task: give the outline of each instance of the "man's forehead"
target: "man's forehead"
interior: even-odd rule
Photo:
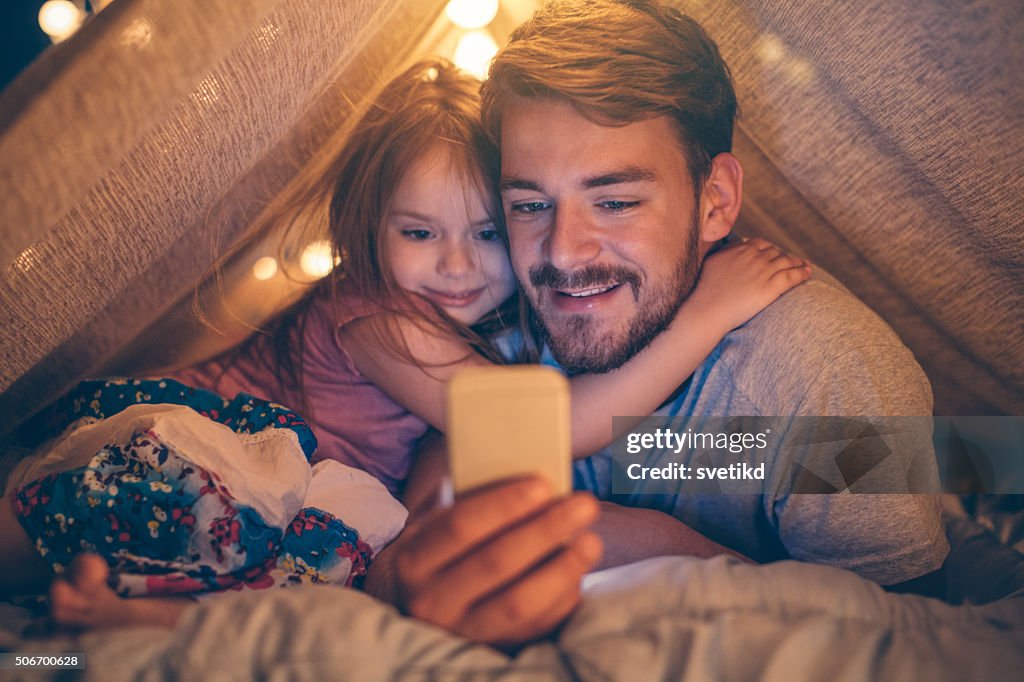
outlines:
[[[604,125],[587,116],[568,100],[551,97],[521,97],[510,101],[503,113],[501,127],[501,143],[503,148],[536,137],[553,137],[560,133],[573,132],[572,138],[588,137],[599,137],[606,133],[611,133],[624,126],[611,124]]]
[[[547,97],[517,99],[510,103],[502,116],[500,145],[503,160],[509,157],[514,161],[531,157],[546,157],[558,153],[589,159],[606,158],[605,166],[610,169],[627,165],[646,165],[641,157],[626,161],[632,151],[642,155],[679,150],[677,128],[671,118],[663,116],[645,118],[629,123],[604,122],[583,114],[569,101]]]
[[[548,98],[521,99],[511,104],[503,116],[501,139],[502,189],[536,189],[541,180],[588,188],[632,182],[653,182],[685,169],[685,160],[679,147],[674,125],[667,117],[650,118],[623,125],[598,123],[582,114],[568,101]]]

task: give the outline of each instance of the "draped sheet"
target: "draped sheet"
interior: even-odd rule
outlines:
[[[407,3],[396,0],[237,0],[221,3],[183,3],[167,0],[118,0],[68,40],[47,52],[0,95],[0,182],[6,192],[0,210],[0,432],[5,431],[94,370],[189,293],[221,247],[230,244],[260,208],[270,203],[294,171],[308,161],[361,100],[411,55],[445,4],[440,0]]]
[[[530,644],[512,657],[460,638],[440,628],[400,615],[396,610],[357,591],[308,586],[258,593],[231,593],[192,608],[172,632],[141,628],[93,631],[77,638],[14,640],[6,644],[14,653],[35,655],[77,652],[86,656],[85,680],[192,679],[253,679],[488,680],[540,682],[638,680],[919,680],[939,681],[1017,679],[1024,660],[1024,596],[1019,592],[996,603],[955,607],[921,596],[890,594],[844,570],[789,561],[754,566],[721,556],[706,560],[689,557],[660,557],[591,574],[585,579],[583,602],[553,639]]]
[[[826,2],[757,0],[745,2],[680,2],[709,30],[733,70],[742,112],[734,147],[746,170],[743,227],[807,255],[835,275],[889,323],[913,351],[932,381],[938,414],[1024,414],[1024,78],[1024,4],[999,0]]]
[[[8,429],[107,360],[185,299],[214,256],[283,188],[289,173],[309,160],[360,99],[415,50],[444,3],[385,0],[238,0],[228,3],[181,3],[168,0],[118,0],[67,42],[55,47],[0,95],[0,182],[6,191],[0,210],[0,431]],[[825,266],[888,321],[915,353],[933,383],[939,414],[1024,414],[1024,124],[1024,4],[994,0],[950,2],[691,1],[677,3],[705,25],[733,69],[742,111],[735,148],[746,169],[742,230],[769,237]]]

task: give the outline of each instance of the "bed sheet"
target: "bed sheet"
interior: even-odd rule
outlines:
[[[766,680],[991,679],[1016,675],[1024,666],[1024,581],[1011,586],[1013,591],[988,604],[955,606],[924,597],[891,594],[847,571],[789,561],[754,567],[723,557],[707,560],[684,557],[662,557],[587,576],[584,602],[555,640],[532,645],[511,657],[407,617],[362,593],[349,589],[309,586],[273,593],[232,593],[194,607],[172,632],[142,629],[86,634],[74,639],[17,642],[15,649],[28,652],[85,652],[84,679],[225,679],[324,679],[651,680],[759,679]]]

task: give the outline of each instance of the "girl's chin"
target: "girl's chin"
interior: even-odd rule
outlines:
[[[450,317],[463,324],[468,325],[472,325],[479,321],[483,316],[483,314],[463,307],[459,308],[447,307],[442,307]]]

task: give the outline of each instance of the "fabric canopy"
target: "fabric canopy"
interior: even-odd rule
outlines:
[[[440,0],[406,3],[395,0],[235,0],[225,3],[181,3],[168,0],[118,0],[67,41],[50,49],[0,95],[0,179],[7,192],[0,208],[0,411],[3,433],[101,365],[189,294],[220,248],[230,244],[260,209],[270,203],[295,171],[313,158],[323,143],[361,100],[412,54],[445,4]]]
[[[953,2],[870,1],[854,2],[765,2],[683,3],[717,41],[736,79],[742,115],[735,147],[746,169],[744,222],[748,229],[813,257],[888,321],[913,351],[932,381],[938,414],[1024,414],[1024,153],[1024,4],[991,0]]]
[[[320,145],[377,83],[415,52],[444,3],[383,0],[238,0],[228,3],[180,3],[169,0],[119,0],[69,40],[49,52],[0,95],[0,181],[7,190],[0,220],[0,415],[7,430],[130,345],[184,300],[215,255],[286,185],[290,173],[315,157]],[[764,0],[678,3],[707,28],[733,70],[742,112],[735,148],[745,168],[745,205],[739,229],[768,237],[824,266],[887,320],[916,354],[932,381],[939,414],[1024,414],[1024,144],[1024,50],[1024,5],[994,0],[954,3],[867,0],[859,3]]]

